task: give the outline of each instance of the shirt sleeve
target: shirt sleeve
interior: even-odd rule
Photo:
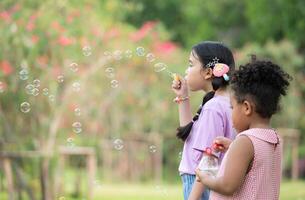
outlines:
[[[212,147],[213,142],[216,137],[219,136],[224,136],[224,125],[222,117],[220,113],[212,109],[207,109],[203,110],[199,119],[198,120],[198,128],[194,137],[193,149],[202,152],[208,147]]]

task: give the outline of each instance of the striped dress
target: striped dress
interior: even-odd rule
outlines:
[[[243,183],[238,190],[234,192],[233,196],[225,196],[212,191],[210,195],[210,200],[268,200],[278,200],[279,196],[281,176],[281,160],[282,150],[281,145],[277,145],[280,141],[278,136],[273,129],[267,129],[253,128],[240,133],[237,137],[243,135],[248,137],[251,141],[253,145],[254,149],[254,157],[251,169],[246,175]],[[223,175],[226,163],[227,156],[225,155],[224,159],[222,163],[217,176],[220,177]]]

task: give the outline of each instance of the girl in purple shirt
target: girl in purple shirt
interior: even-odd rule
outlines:
[[[202,183],[195,181],[195,171],[206,148],[211,147],[214,139],[218,136],[224,136],[233,139],[235,135],[232,125],[231,116],[231,112],[229,96],[227,89],[231,72],[234,68],[235,62],[231,51],[226,46],[219,42],[205,41],[194,46],[190,54],[189,63],[190,64],[186,72],[186,76],[177,78],[173,81],[172,88],[177,96],[175,100],[179,105],[179,114],[180,126],[177,130],[177,137],[181,139],[184,143],[183,153],[179,168],[179,171],[182,178],[183,186],[184,200],[207,200],[209,197],[209,190],[205,188]],[[196,115],[192,117],[188,93],[189,90],[194,91],[203,91],[206,93]],[[220,161],[223,155],[219,155]]]

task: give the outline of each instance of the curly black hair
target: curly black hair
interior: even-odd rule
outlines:
[[[290,75],[283,71],[280,66],[270,61],[266,61],[252,60],[252,62],[240,66],[239,70],[235,71],[232,77],[231,82],[231,87],[236,98],[238,103],[242,103],[248,96],[252,100],[255,105],[255,110],[261,117],[265,118],[269,118],[278,111],[280,110],[279,103],[281,96],[285,96],[289,83],[292,79]]]

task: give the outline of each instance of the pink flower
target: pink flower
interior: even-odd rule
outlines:
[[[35,27],[35,24],[31,21],[30,20],[26,26],[26,29],[31,32]]]
[[[120,35],[120,31],[116,28],[112,28],[112,29],[104,34],[104,38],[105,40],[110,39],[116,37]]]
[[[151,30],[155,27],[156,23],[157,22],[150,21],[143,24],[143,25],[138,31],[134,33],[130,36],[131,40],[135,42],[141,40],[146,37]]]
[[[9,22],[11,19],[11,15],[8,11],[4,11],[0,13],[0,18],[7,22]]]
[[[167,54],[171,53],[177,49],[178,48],[177,45],[172,42],[168,42],[170,41],[166,42],[156,43],[154,47],[155,49],[155,51]]]
[[[62,46],[67,46],[72,44],[73,42],[74,41],[70,38],[64,36],[60,36],[58,39],[58,43]]]
[[[10,75],[13,71],[13,69],[10,63],[9,62],[4,60],[5,61],[1,61],[0,63],[1,71],[2,71],[4,75]]]
[[[36,35],[32,35],[31,39],[33,44],[35,44],[39,41],[39,37]]]

